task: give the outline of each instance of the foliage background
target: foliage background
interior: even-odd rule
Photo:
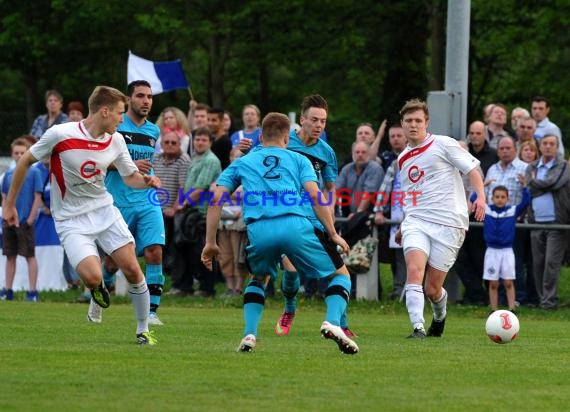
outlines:
[[[6,152],[10,139],[28,131],[34,117],[44,111],[44,91],[51,88],[59,89],[67,101],[76,100],[85,101],[95,85],[106,84],[124,89],[126,85],[126,64],[129,50],[141,57],[157,61],[181,58],[196,100],[231,110],[238,122],[243,104],[256,103],[263,111],[296,111],[303,96],[315,92],[325,95],[331,107],[327,129],[337,153],[347,152],[357,124],[366,120],[378,126],[382,119],[397,122],[397,111],[405,100],[417,96],[425,98],[429,90],[441,90],[444,82],[445,38],[447,0],[350,1],[346,0],[291,0],[284,2],[269,0],[110,0],[0,0],[0,124],[0,152]],[[553,109],[550,116],[565,132],[570,126],[570,104],[565,96],[570,84],[566,69],[570,64],[569,32],[570,0],[472,0],[468,121],[479,119],[484,105],[490,102],[503,102],[511,108],[518,106],[529,107],[531,96],[541,94],[550,97]],[[170,104],[187,109],[189,92],[181,90],[156,96],[153,116]]]

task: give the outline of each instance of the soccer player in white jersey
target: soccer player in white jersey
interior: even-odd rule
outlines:
[[[102,269],[96,243],[113,258],[129,282],[128,291],[131,296],[137,322],[136,338],[139,344],[155,344],[156,340],[148,331],[148,318],[150,303],[149,291],[136,257],[133,238],[119,211],[113,204],[113,198],[106,190],[104,181],[108,166],[113,162],[126,184],[134,188],[160,187],[160,179],[142,174],[131,159],[123,138],[115,131],[124,118],[126,96],[116,89],[105,86],[97,86],[89,98],[89,116],[81,122],[71,122],[51,127],[22,157],[17,165],[2,214],[9,225],[19,225],[15,202],[28,168],[37,161],[51,160],[51,209],[57,232],[71,263],[91,292],[96,303],[105,308],[110,305],[110,296],[102,281]]]
[[[468,210],[460,172],[468,175],[478,199],[471,207],[478,222],[484,219],[486,203],[482,178],[476,168],[480,162],[459,146],[455,139],[447,136],[434,135],[426,132],[429,122],[429,112],[425,102],[416,99],[406,102],[400,112],[401,124],[409,144],[398,157],[402,190],[407,194],[403,201],[404,218],[396,240],[402,243],[407,267],[407,280],[405,288],[406,304],[413,330],[409,338],[426,338],[423,315],[424,305],[424,276],[425,278],[425,291],[433,310],[433,319],[426,336],[440,337],[444,330],[447,306],[447,293],[442,286],[448,271],[455,261],[457,253],[463,242],[468,225]]]

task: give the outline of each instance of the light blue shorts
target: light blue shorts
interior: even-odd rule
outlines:
[[[283,254],[287,255],[297,270],[310,278],[321,278],[329,276],[337,270],[331,253],[336,252],[329,250],[325,247],[324,242],[317,237],[314,227],[307,218],[295,215],[286,215],[279,217],[260,220],[247,224],[249,244],[246,249],[248,262],[251,272],[257,276],[275,276],[277,265]]]
[[[137,255],[142,256],[145,247],[155,245],[165,246],[165,233],[164,222],[160,206],[147,204],[143,206],[123,207],[119,209],[127,225],[135,240]]]

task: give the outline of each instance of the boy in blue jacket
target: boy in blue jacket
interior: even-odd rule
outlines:
[[[509,200],[508,190],[505,186],[499,185],[492,190],[492,204],[486,207],[483,229],[484,238],[487,245],[484,261],[484,270],[483,279],[489,281],[489,299],[492,312],[498,309],[498,298],[499,280],[503,279],[509,310],[515,312],[515,289],[513,281],[516,277],[515,268],[515,259],[513,249],[517,218],[526,210],[530,203],[531,198],[524,176],[518,176],[522,185],[523,194],[521,202],[516,206],[507,204]],[[475,194],[472,194],[472,202]]]

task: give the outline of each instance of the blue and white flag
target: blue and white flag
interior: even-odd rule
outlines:
[[[141,58],[133,54],[129,50],[127,77],[128,83],[137,80],[145,80],[150,83],[153,94],[158,94],[176,89],[188,89],[188,84],[183,69],[182,64],[180,59],[164,62],[155,62]]]

